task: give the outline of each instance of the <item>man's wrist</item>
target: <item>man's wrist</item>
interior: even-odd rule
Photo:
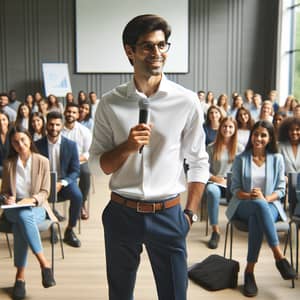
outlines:
[[[189,209],[185,209],[184,212],[188,217],[190,221],[191,225],[192,224],[198,220],[198,218],[197,214],[193,212],[193,211]]]

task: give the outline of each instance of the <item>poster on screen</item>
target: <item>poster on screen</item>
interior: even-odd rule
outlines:
[[[43,63],[42,66],[43,76],[44,82],[45,94],[47,97],[51,94],[52,94],[58,97],[65,97],[66,93],[71,92],[72,92],[69,74],[68,65],[67,63]]]

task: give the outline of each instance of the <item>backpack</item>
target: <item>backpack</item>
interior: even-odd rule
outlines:
[[[191,280],[202,287],[208,290],[213,291],[219,290],[227,288],[235,288],[237,287],[239,267],[239,262],[231,259],[224,258],[223,256],[215,255],[211,255],[199,263],[197,263],[190,267],[188,271],[188,275]]]

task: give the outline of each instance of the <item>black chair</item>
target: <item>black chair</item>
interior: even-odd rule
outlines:
[[[298,274],[299,268],[299,235],[300,219],[300,215],[295,215],[295,211],[297,203],[296,191],[297,187],[298,176],[300,176],[300,173],[289,173],[288,176],[288,203],[289,207],[290,223],[289,221],[290,235],[291,261],[292,267],[294,264],[292,249],[292,244],[293,236],[292,232],[293,224],[295,227],[295,232],[296,250],[296,254],[295,258],[296,264],[296,271]]]
[[[4,215],[1,215],[0,220],[0,232],[5,234],[7,246],[8,246],[8,249],[9,253],[11,259],[12,257],[12,252],[10,243],[8,234],[12,233],[11,226],[12,225],[8,223],[4,217]]]

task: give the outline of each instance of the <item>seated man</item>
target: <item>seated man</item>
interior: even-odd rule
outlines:
[[[58,180],[56,187],[58,195],[58,198],[66,199],[70,200],[69,215],[69,221],[64,236],[64,242],[73,247],[80,247],[81,245],[80,241],[76,236],[72,228],[75,227],[80,214],[80,210],[82,205],[82,195],[77,183],[77,180],[79,176],[80,168],[77,147],[74,142],[64,137],[60,134],[63,126],[63,117],[61,113],[53,111],[47,114],[47,135],[41,139],[35,142],[38,149],[41,154],[49,158],[50,166],[50,171],[56,171]]]

